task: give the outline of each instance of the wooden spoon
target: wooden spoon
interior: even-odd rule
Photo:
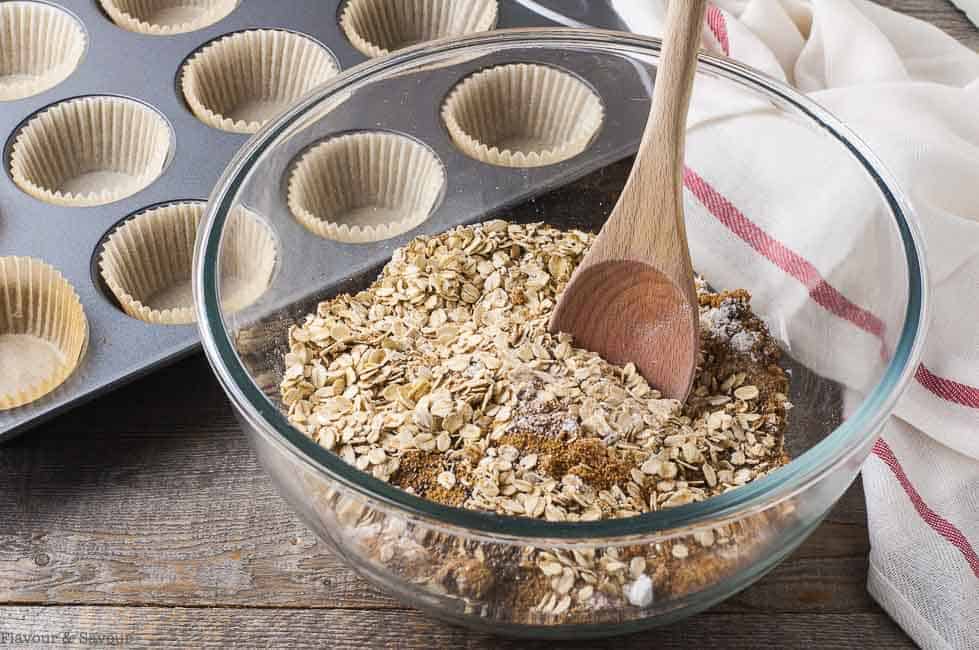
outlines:
[[[615,365],[633,362],[647,381],[668,397],[684,400],[691,387],[698,357],[699,337],[699,312],[684,222],[682,199],[683,160],[686,118],[701,39],[706,0],[672,0],[668,9],[661,60],[656,74],[650,113],[632,170],[612,213],[568,284],[550,321],[550,331],[572,333],[576,346],[595,351]]]

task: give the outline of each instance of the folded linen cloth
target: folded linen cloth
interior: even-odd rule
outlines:
[[[930,25],[864,0],[716,0],[707,12],[704,46],[791,84],[834,113],[866,142],[892,172],[916,209],[924,238],[932,290],[932,320],[920,368],[862,469],[868,509],[871,547],[868,587],[874,597],[921,647],[979,649],[979,297],[979,55]],[[806,317],[789,333],[794,340],[835,330],[843,347],[830,356],[798,359],[821,374],[842,381],[880,361],[866,357],[867,344],[845,350],[846,342],[872,336],[892,345],[878,318],[892,308],[886,295],[850,296],[844,278],[858,274],[861,264],[875,264],[855,246],[813,246],[812,237],[827,237],[839,223],[872,238],[866,214],[880,202],[853,185],[853,170],[828,171],[809,129],[794,129],[743,102],[724,101],[725,110],[697,104],[696,91],[689,122],[687,219],[698,222],[696,230],[728,239],[730,250],[724,256],[696,254],[703,244],[691,238],[691,248],[701,273],[724,278],[736,277],[751,289],[762,314],[768,300],[793,301]],[[608,0],[633,32],[659,35],[665,11],[665,1]],[[816,294],[811,277],[774,258],[787,255],[804,267],[799,250],[820,251],[812,264],[848,307],[839,310]],[[766,143],[778,142],[784,155],[786,138],[799,138],[798,160],[791,160],[793,183],[784,183],[787,160],[766,156]],[[769,174],[784,181],[759,193],[765,182],[740,183],[747,167],[755,180]],[[752,140],[750,159],[731,166],[731,148],[745,155],[744,139]],[[757,254],[768,255],[771,266],[738,263]],[[845,404],[859,403],[860,391],[850,385]],[[800,202],[797,191],[807,183],[818,188]],[[799,214],[789,222],[775,218],[788,209]],[[743,232],[763,233],[763,245]],[[778,249],[775,256],[764,248],[770,243]]]

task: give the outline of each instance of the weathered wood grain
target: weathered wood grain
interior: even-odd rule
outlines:
[[[519,649],[538,650],[555,646],[551,643],[508,640],[470,632],[431,620],[413,611],[304,610],[300,609],[273,610],[87,607],[8,607],[0,624],[0,634],[50,634],[60,639],[67,633],[105,636],[102,645],[109,646],[113,639],[125,640],[128,646],[178,648],[198,647],[225,648],[235,647],[266,648],[321,647],[333,650],[376,648],[451,648],[515,650]],[[613,639],[562,644],[565,648],[597,650],[628,650],[710,648],[752,649],[761,646],[775,648],[802,647],[830,650],[855,648],[854,639],[877,648],[910,648],[899,629],[880,615],[864,613],[828,615],[712,614],[668,627]],[[40,645],[36,647],[64,647],[56,645]]]
[[[276,493],[236,425],[228,405],[199,356],[153,376],[52,425],[38,435],[25,436],[0,452],[0,494],[21,495],[0,503],[0,603],[41,604],[124,604],[190,606],[350,607],[378,609],[397,607],[396,603],[357,577],[300,523]],[[861,494],[856,486],[818,531],[762,584],[721,606],[722,611],[865,611],[870,602],[863,586],[867,548]]]
[[[393,602],[367,586],[319,543],[278,497],[231,416],[230,408],[202,358],[194,357],[125,389],[0,450],[0,496],[0,521],[0,602],[202,604],[303,606],[342,602],[349,606],[393,606]]]
[[[41,609],[0,607],[0,620],[13,620],[13,611],[51,622],[67,620],[56,606],[121,605],[113,608],[77,608],[89,612],[111,612],[114,620],[158,626],[150,614],[152,606],[236,608],[213,619],[208,633],[220,640],[234,631],[254,608],[318,609],[328,630],[347,633],[347,622],[334,628],[338,609],[358,610],[359,635],[369,633],[369,614],[419,617],[399,611],[400,605],[355,575],[295,518],[257,463],[202,359],[196,356],[121,391],[0,450],[0,495],[14,496],[0,500],[0,604],[43,605]],[[862,614],[900,639],[896,629],[871,601],[865,589],[867,541],[861,490],[856,485],[810,539],[789,559],[758,584],[698,618],[698,629],[713,629],[719,615],[809,616]],[[405,641],[429,634],[455,644],[465,633],[427,622],[414,624]],[[183,640],[206,619],[180,608],[180,623],[167,634]],[[282,631],[274,644],[284,642],[289,632]],[[259,636],[248,641],[261,646]]]

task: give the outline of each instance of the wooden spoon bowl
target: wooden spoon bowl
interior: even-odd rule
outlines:
[[[632,361],[650,384],[669,397],[685,398],[691,387],[697,362],[699,343],[699,311],[691,306],[684,290],[662,272],[647,263],[629,260],[603,262],[588,267],[575,277],[576,289],[560,302],[551,320],[560,324],[559,331],[575,332],[575,346],[600,352],[604,359],[615,365],[624,365]]]

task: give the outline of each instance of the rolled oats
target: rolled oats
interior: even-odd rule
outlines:
[[[629,364],[617,368],[591,352],[575,347],[569,334],[550,334],[546,326],[559,296],[594,237],[579,231],[493,221],[416,239],[397,251],[374,284],[366,290],[329,299],[291,328],[280,395],[291,424],[356,467],[415,494],[441,503],[500,514],[566,522],[626,517],[702,501],[745,484],[787,462],[781,443],[789,403],[787,375],[777,366],[779,350],[762,322],[750,310],[747,291],[713,293],[698,279],[702,346],[694,388],[686,403],[665,399]],[[646,548],[558,551],[523,549],[523,581],[496,581],[486,558],[462,549],[431,582],[432,591],[478,600],[516,583],[524,590],[515,600],[542,616],[561,617],[603,602],[648,607],[659,589],[680,590],[686,563],[733,543],[730,535],[702,529],[689,538],[692,546],[676,541]],[[384,546],[382,556],[397,559],[405,552],[401,543]]]

